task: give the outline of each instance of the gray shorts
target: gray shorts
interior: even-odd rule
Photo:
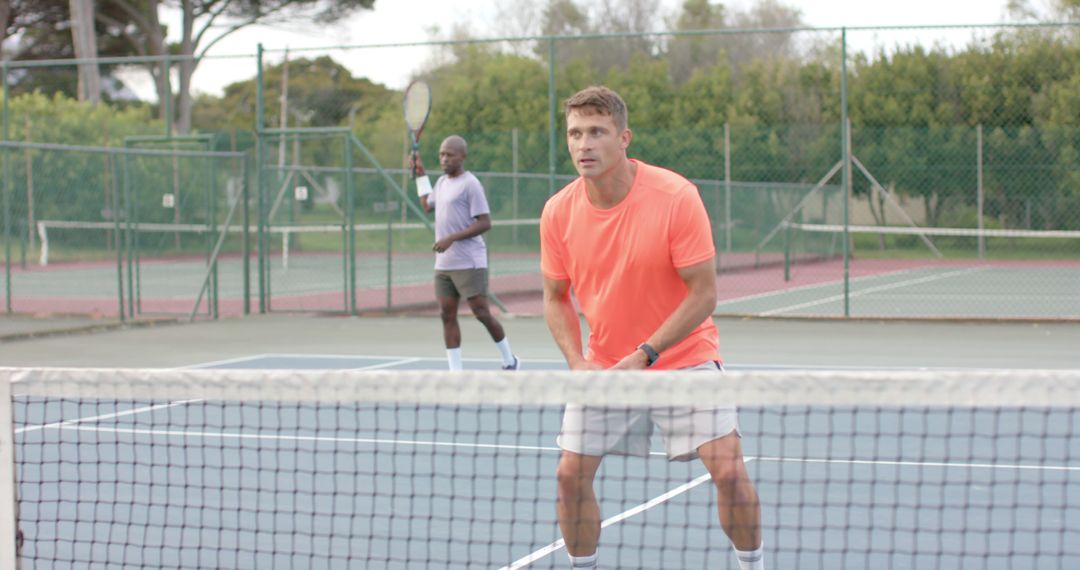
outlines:
[[[435,270],[435,293],[437,297],[463,297],[467,299],[480,295],[486,295],[488,286],[488,272],[486,268],[476,268],[472,269],[452,270]]]
[[[697,449],[705,443],[733,433],[740,436],[735,405],[702,409],[686,407],[658,408],[607,408],[568,404],[565,409],[562,425],[557,441],[561,449],[583,455],[600,456],[609,454],[647,456],[650,448],[650,441],[654,425],[660,428],[669,460],[687,461],[698,457]],[[719,363],[707,362],[683,370],[722,373]]]

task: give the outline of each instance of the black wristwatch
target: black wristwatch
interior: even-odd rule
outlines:
[[[660,355],[652,346],[646,343],[643,343],[637,347],[641,350],[647,355],[648,361],[647,366],[651,367],[655,362],[659,359]]]

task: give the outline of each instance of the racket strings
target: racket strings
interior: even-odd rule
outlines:
[[[420,130],[425,122],[430,108],[431,98],[430,88],[426,84],[417,82],[410,86],[405,95],[404,108],[405,121],[410,129],[416,131]]]

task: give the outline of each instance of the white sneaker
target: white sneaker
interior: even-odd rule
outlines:
[[[514,371],[519,370],[521,366],[521,362],[519,358],[514,355],[514,361],[512,364],[508,365],[502,367],[502,370]]]

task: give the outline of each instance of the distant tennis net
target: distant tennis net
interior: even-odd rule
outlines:
[[[671,373],[492,372],[358,371],[0,369],[0,462],[0,566],[14,566],[16,527],[24,538],[20,558],[25,567],[330,568],[561,568],[567,565],[554,515],[558,431],[562,404],[663,407],[738,402],[747,462],[762,501],[766,561],[772,568],[1077,568],[1080,564],[1080,445],[1080,371],[903,371]],[[700,463],[670,463],[655,455],[642,458],[607,458],[597,483],[604,523],[600,554],[610,568],[735,568],[734,558],[717,522],[713,488]]]
[[[399,308],[434,303],[430,287],[434,259],[432,230],[426,225],[389,219],[383,223],[344,224],[324,223],[264,226],[261,240],[258,226],[137,222],[42,220],[37,223],[38,268],[15,276],[16,298],[28,311],[63,298],[73,312],[85,311],[90,296],[101,306],[95,312],[115,310],[116,302],[100,302],[117,296],[119,284],[128,315],[188,313],[210,267],[214,278],[211,301],[219,304],[222,314],[237,314],[244,303],[254,307],[261,295],[267,302],[267,310],[349,312],[353,302],[358,310]],[[491,253],[491,290],[499,295],[540,290],[537,247],[538,219],[497,219],[485,237]],[[349,240],[355,240],[355,255],[350,255]],[[357,290],[355,302],[349,289]]]

